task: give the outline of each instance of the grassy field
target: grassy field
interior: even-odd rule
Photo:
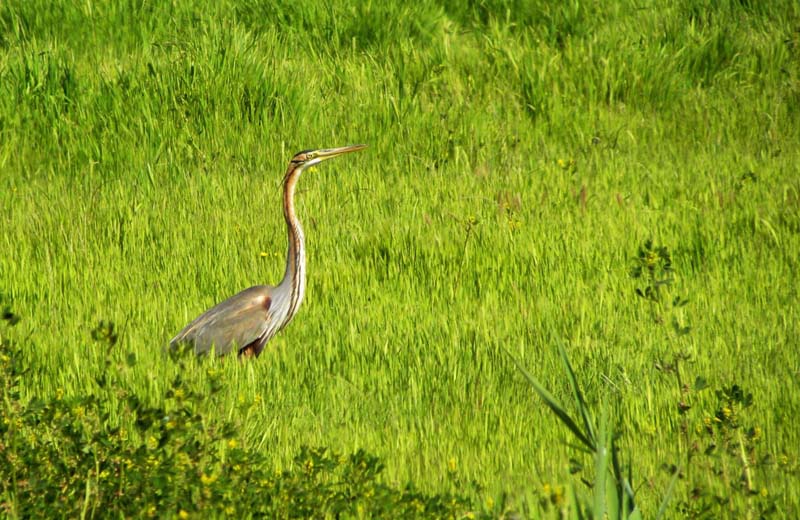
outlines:
[[[279,185],[289,158],[298,150],[367,142],[368,151],[330,161],[300,179],[298,209],[308,239],[308,292],[300,313],[256,361],[218,361],[223,386],[203,411],[235,422],[239,441],[284,469],[302,445],[329,446],[346,453],[362,448],[382,458],[385,482],[436,492],[455,491],[473,479],[484,487],[477,502],[507,501],[534,516],[556,514],[571,486],[580,491],[590,459],[568,445],[568,433],[530,389],[504,348],[556,395],[567,401],[569,389],[555,343],[561,336],[592,409],[610,409],[644,514],[655,514],[675,467],[682,467],[667,516],[800,514],[800,340],[800,6],[792,0],[770,2],[683,0],[671,2],[424,1],[403,7],[316,1],[122,2],[14,0],[0,4],[0,291],[5,305],[21,318],[13,334],[26,345],[21,400],[101,393],[111,406],[120,397],[97,387],[108,358],[135,362],[110,364],[121,387],[158,406],[178,372],[197,389],[205,388],[208,364],[174,364],[162,350],[171,337],[202,310],[248,286],[280,281],[286,249]],[[101,320],[113,322],[120,339],[110,352],[90,334]],[[107,420],[124,427],[133,419],[113,412]]]

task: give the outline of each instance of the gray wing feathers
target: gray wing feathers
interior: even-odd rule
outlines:
[[[208,353],[213,347],[217,355],[222,355],[237,351],[259,339],[265,341],[267,332],[270,327],[269,323],[272,287],[266,286],[255,286],[241,292],[214,306],[189,324],[170,342],[171,347],[184,343],[192,344],[196,354]]]

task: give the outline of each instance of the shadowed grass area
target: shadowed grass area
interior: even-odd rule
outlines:
[[[606,402],[635,472],[633,480],[645,517],[655,512],[677,466],[686,472],[675,486],[673,507],[693,516],[717,509],[797,514],[798,429],[791,426],[799,409],[798,253],[800,249],[800,10],[795,2],[680,1],[666,5],[629,2],[420,2],[408,7],[340,2],[131,2],[114,3],[17,1],[0,4],[0,293],[20,319],[15,329],[26,340],[29,369],[19,386],[22,399],[89,395],[110,354],[89,335],[100,320],[114,322],[119,337],[111,356],[135,355],[137,363],[118,374],[120,385],[157,407],[178,373],[199,391],[207,386],[206,369],[170,363],[161,350],[176,331],[203,310],[247,286],[280,280],[286,247],[279,186],[287,161],[296,150],[367,142],[369,151],[313,169],[300,180],[298,210],[308,238],[308,295],[298,316],[255,363],[220,362],[222,389],[203,411],[236,422],[239,441],[284,469],[302,445],[327,446],[348,454],[362,448],[384,460],[384,480],[441,493],[454,491],[449,469],[537,515],[558,508],[557,485],[579,484],[585,457],[565,444],[567,434],[534,396],[503,347],[560,400],[570,392],[549,329],[564,337],[589,405]],[[714,499],[741,485],[745,466],[751,479],[721,507]],[[114,411],[111,391],[108,421],[122,426],[132,419]],[[738,430],[746,456],[737,458],[721,448],[738,446]],[[753,398],[734,400],[733,384]]]

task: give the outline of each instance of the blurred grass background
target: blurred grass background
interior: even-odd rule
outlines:
[[[759,487],[788,516],[797,511],[798,428],[798,258],[800,243],[800,11],[797,3],[687,0],[672,2],[425,1],[406,6],[333,1],[92,2],[28,0],[0,4],[0,291],[19,316],[30,346],[26,396],[80,395],[91,390],[107,356],[136,355],[137,365],[120,369],[128,387],[158,402],[178,369],[161,350],[185,323],[216,302],[251,285],[277,282],[284,271],[285,239],[279,186],[287,161],[296,150],[366,142],[369,151],[324,165],[301,179],[298,212],[306,228],[309,262],[308,294],[299,316],[254,363],[221,362],[226,378],[224,396],[208,403],[209,410],[239,421],[242,440],[284,465],[302,444],[367,449],[385,459],[388,480],[434,489],[452,488],[448,468],[499,493],[534,502],[554,483],[573,483],[566,436],[499,349],[506,346],[556,395],[568,393],[549,329],[568,339],[570,355],[592,403],[611,402],[632,457],[644,511],[653,511],[669,479],[667,467],[685,460],[692,439],[683,434],[715,414],[713,391],[693,393],[690,412],[678,413],[684,385],[702,376],[713,388],[739,384],[755,396],[742,421],[764,431],[758,454],[775,462],[756,472]],[[640,246],[649,239],[670,250],[675,279],[658,305],[637,297],[630,273]],[[700,469],[679,483],[678,503],[690,503],[693,485],[727,489],[712,469]],[[97,347],[88,332],[101,320],[114,321],[121,333],[116,353]],[[667,368],[682,358],[680,385]],[[204,370],[184,375],[202,385]],[[672,308],[676,295],[690,303]]]

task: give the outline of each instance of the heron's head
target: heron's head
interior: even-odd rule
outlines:
[[[292,158],[291,163],[295,169],[300,167],[304,168],[316,165],[324,161],[344,154],[361,150],[368,146],[364,144],[360,144],[342,147],[329,149],[309,150],[305,150],[298,153]]]

